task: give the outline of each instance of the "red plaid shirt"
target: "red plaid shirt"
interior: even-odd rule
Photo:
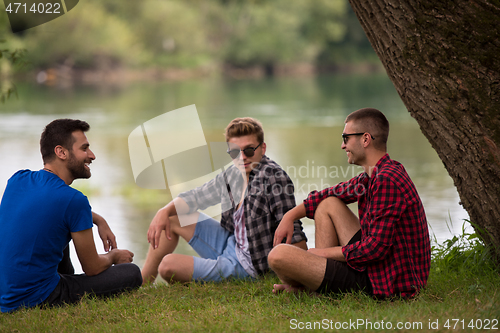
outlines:
[[[319,191],[312,191],[304,201],[308,218],[314,218],[314,214],[317,207],[322,200],[330,196],[336,196],[346,204],[358,202],[359,217],[362,234],[361,241],[342,247],[343,253],[349,266],[358,271],[368,270],[368,275],[373,288],[374,295],[380,297],[388,297],[399,294],[403,297],[413,297],[419,289],[425,286],[430,271],[430,246],[429,233],[424,208],[414,185],[402,164],[389,158],[387,154],[378,161],[371,178],[365,172],[346,182],[340,183],[333,187]]]

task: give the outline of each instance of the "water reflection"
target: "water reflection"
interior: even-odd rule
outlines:
[[[445,221],[453,221],[452,231],[459,232],[467,214],[458,204],[459,198],[451,180],[438,157],[402,104],[390,81],[383,75],[357,77],[348,75],[313,78],[235,81],[215,80],[198,80],[169,83],[141,83],[120,88],[112,87],[83,87],[68,92],[42,86],[18,84],[19,100],[12,99],[0,106],[0,152],[4,158],[0,168],[0,194],[4,189],[8,178],[17,170],[28,168],[36,171],[42,167],[38,143],[42,128],[55,118],[68,117],[84,119],[92,125],[88,137],[97,158],[92,165],[92,179],[78,180],[73,185],[88,195],[93,209],[107,219],[117,237],[119,247],[128,248],[136,254],[135,262],[142,266],[147,250],[146,231],[157,209],[172,199],[167,191],[139,189],[134,183],[128,154],[127,139],[130,132],[144,122],[165,112],[196,103],[207,141],[224,141],[223,132],[229,120],[239,116],[251,116],[260,119],[264,124],[268,155],[288,171],[296,186],[296,199],[303,200],[309,191],[350,178],[361,169],[348,165],[345,153],[340,147],[344,118],[351,111],[368,106],[378,108],[386,114],[391,124],[389,152],[392,158],[403,163],[421,195],[431,227],[439,242],[451,236]],[[314,229],[312,220],[303,219],[310,246],[314,246]],[[182,253],[194,254],[183,241],[178,251]],[[98,250],[102,252],[102,244],[98,243]]]

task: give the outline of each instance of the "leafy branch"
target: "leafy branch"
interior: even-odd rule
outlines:
[[[17,49],[13,51],[6,49],[0,49],[0,59],[4,58],[8,60],[12,65],[19,69],[23,68],[27,63],[25,57],[27,50],[25,49]],[[18,99],[17,87],[11,82],[7,80],[6,82],[2,80],[0,95],[0,101],[3,103],[13,95],[15,95]],[[0,43],[4,43],[6,39],[0,39]]]

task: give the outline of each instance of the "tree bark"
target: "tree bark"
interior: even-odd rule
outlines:
[[[463,206],[468,212],[472,225],[486,244],[494,246],[496,256],[500,258],[500,36],[500,0],[349,0],[368,38],[411,115],[416,119],[422,131],[438,154],[457,188]]]

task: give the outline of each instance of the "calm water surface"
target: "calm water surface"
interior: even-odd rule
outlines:
[[[168,83],[141,83],[120,87],[81,87],[68,90],[28,84],[18,84],[19,99],[11,99],[0,107],[0,151],[3,162],[0,166],[0,194],[4,189],[8,178],[19,169],[39,170],[42,166],[39,150],[39,137],[45,125],[56,118],[67,117],[83,119],[91,123],[91,129],[87,135],[97,159],[92,164],[92,177],[88,180],[76,180],[73,185],[87,195],[94,210],[104,216],[117,236],[118,246],[133,251],[137,265],[142,266],[148,249],[146,234],[150,222],[157,210],[171,199],[168,191],[141,189],[135,185],[128,152],[128,136],[132,130],[146,121],[161,114],[187,105],[196,104],[207,141],[224,141],[223,132],[228,122],[235,117],[250,116],[261,120],[264,126],[267,155],[279,163],[289,174],[295,184],[297,201],[303,200],[309,191],[322,188],[350,178],[359,173],[362,169],[348,164],[345,153],[340,147],[344,119],[350,112],[363,107],[375,107],[384,112],[391,124],[388,149],[390,157],[403,163],[418,189],[425,207],[431,231],[439,243],[461,230],[463,222],[468,216],[460,205],[457,192],[441,161],[403,105],[390,81],[383,75],[358,76],[343,75],[327,77],[229,81],[221,79],[208,79]],[[309,246],[314,246],[314,226],[311,220],[303,219],[305,230],[309,240]],[[181,243],[178,252],[194,254],[187,244]],[[73,260],[77,271],[81,271],[77,260]],[[98,242],[98,250],[102,252],[102,244]]]

